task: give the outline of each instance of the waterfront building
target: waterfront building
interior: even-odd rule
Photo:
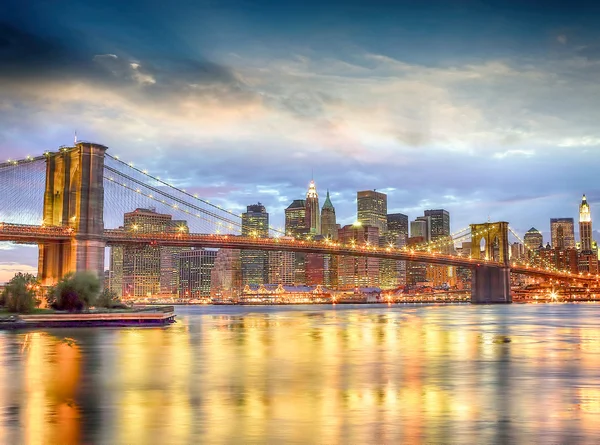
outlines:
[[[185,298],[190,298],[209,297],[211,289],[211,275],[215,262],[218,250],[198,249],[182,251],[178,254],[179,288],[179,296]]]
[[[574,224],[574,218],[551,218],[550,222],[551,234],[551,244],[553,248],[564,249],[575,249]]]
[[[350,288],[364,286],[379,286],[379,259],[373,258],[341,256],[338,263],[338,286],[341,288]],[[379,245],[379,228],[362,224],[358,222],[352,225],[346,225],[339,230],[338,237],[340,243],[362,245],[366,243],[373,245]]]
[[[539,249],[540,261],[542,267],[555,267],[559,270],[575,273],[578,273],[578,269],[579,265],[578,260],[578,252],[574,247],[565,249],[564,248],[552,247],[549,243],[546,246]]]
[[[150,246],[111,247],[110,273],[112,277],[111,290],[124,297],[143,297],[161,294],[176,294],[178,279],[177,268],[174,262],[181,248]],[[153,208],[138,208],[133,211],[124,214],[124,224],[121,230],[134,233],[188,233],[189,229],[185,221],[172,220],[172,215],[159,213]]]
[[[241,262],[242,282],[244,285],[249,284],[265,284],[268,280],[268,254],[266,251],[254,250],[241,250]],[[261,238],[267,238],[269,234],[269,215],[263,205],[260,202],[256,204],[247,206],[247,211],[242,214],[242,236]]]
[[[268,284],[274,284],[293,285],[295,277],[294,270],[294,252],[274,251],[268,252],[269,260],[269,269]],[[281,237],[282,240],[290,240],[294,237]]]
[[[426,282],[427,264],[425,263],[409,261],[407,264],[407,284],[413,286],[421,284]],[[419,246],[426,242],[425,238],[422,236],[411,236],[407,241],[408,248]]]
[[[357,192],[357,220],[364,226],[377,227],[381,235],[387,231],[387,195],[383,193],[375,191],[368,190]]]
[[[242,287],[241,268],[241,251],[237,249],[219,249],[216,255],[214,265],[211,271],[211,296],[218,299],[234,298],[238,296]]]

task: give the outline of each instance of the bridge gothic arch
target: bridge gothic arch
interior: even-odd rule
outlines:
[[[472,249],[471,256],[475,259],[484,259],[495,260],[501,263],[508,264],[509,259],[508,222],[489,222],[481,224],[471,224],[471,241]]]

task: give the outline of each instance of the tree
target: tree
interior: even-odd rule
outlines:
[[[112,291],[108,289],[104,289],[100,294],[97,299],[95,305],[97,307],[101,307],[110,309],[117,308],[127,308],[120,300],[116,292]]]
[[[65,275],[50,291],[48,297],[48,302],[54,309],[72,312],[79,312],[94,304],[99,293],[100,289],[100,282],[96,275],[90,272],[77,272]]]
[[[35,297],[40,288],[39,283],[34,275],[30,274],[17,273],[7,284],[2,294],[2,301],[10,312],[27,313],[31,312],[34,308],[40,304],[40,300]]]

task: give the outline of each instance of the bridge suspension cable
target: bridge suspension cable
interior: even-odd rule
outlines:
[[[190,212],[176,207],[170,206],[192,216],[200,217],[199,212],[224,223],[240,232],[242,226],[241,221],[241,216],[229,210],[224,209],[220,206],[210,202],[175,186],[161,179],[157,176],[153,176],[146,171],[133,166],[133,164],[124,162],[117,157],[106,154],[106,157],[110,160],[114,160],[118,165],[123,166],[142,176],[142,178],[169,189],[182,196],[180,197],[145,182],[106,164],[105,165],[106,170],[153,192],[194,210],[196,212]],[[269,231],[276,236],[286,235],[284,231],[277,229],[273,227],[269,227]],[[157,199],[151,196],[146,196],[162,204],[167,205],[163,200]],[[209,210],[198,205],[200,204],[207,206],[215,210]],[[139,193],[136,187],[134,187],[135,191]],[[206,222],[211,220],[205,218]]]
[[[241,222],[232,220],[185,201],[166,192],[136,179],[126,174],[106,165],[103,168],[111,173],[120,177],[125,180],[130,181],[136,184],[168,199],[195,210],[196,211],[221,221],[232,226],[238,227],[241,231]],[[161,203],[168,205],[165,201],[158,198],[151,194],[145,194],[141,192],[141,189],[131,187],[124,183],[121,183],[114,179],[114,176],[110,176],[105,178],[116,183],[133,192],[142,194],[146,197]],[[197,213],[195,214],[184,209],[178,209],[186,213],[198,217],[202,217]],[[204,218],[207,221],[211,222],[212,220]]]

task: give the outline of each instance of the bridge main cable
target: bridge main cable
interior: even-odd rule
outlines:
[[[182,199],[174,196],[155,187],[151,186],[120,171],[109,166],[105,165],[105,170],[109,171],[127,180],[135,183],[150,190],[155,193],[160,195],[185,206],[188,207],[231,225],[241,227],[241,222],[235,221],[202,208],[193,204],[189,203]],[[113,178],[109,177],[108,180],[116,182]],[[163,202],[156,198],[150,197],[160,202]],[[130,188],[130,190],[135,191],[134,189]]]

